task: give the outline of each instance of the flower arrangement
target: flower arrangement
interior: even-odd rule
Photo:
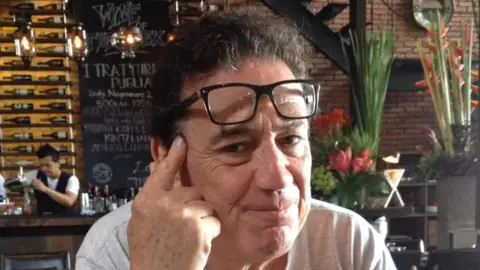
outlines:
[[[478,86],[472,85],[472,79],[478,79],[478,73],[472,71],[473,30],[472,23],[461,25],[461,39],[458,41],[449,41],[446,36],[448,32],[440,15],[438,14],[436,23],[432,23],[432,28],[427,30],[427,35],[426,44],[427,50],[423,49],[424,42],[417,40],[417,47],[425,76],[424,80],[416,83],[417,86],[426,87],[428,92],[431,96],[442,140],[442,150],[448,158],[452,158],[457,155],[473,152],[471,124],[471,115],[473,111],[478,105],[478,101],[472,100],[472,93],[478,93]]]
[[[313,191],[320,194],[323,199],[328,199],[334,196],[338,199],[339,205],[349,208],[356,208],[361,201],[363,193],[377,192],[381,191],[383,179],[373,171],[374,160],[370,155],[370,146],[372,142],[367,133],[362,133],[357,129],[351,129],[350,124],[350,118],[344,116],[343,110],[335,109],[329,114],[316,116],[312,121],[314,133],[312,136],[312,152],[316,161],[312,173],[312,187]]]

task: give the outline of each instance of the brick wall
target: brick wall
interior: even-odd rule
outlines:
[[[427,125],[434,126],[436,121],[430,97],[422,92],[388,92],[386,100],[380,150],[380,154],[387,154],[398,151],[405,152],[415,152],[415,146],[423,139],[422,132],[422,126]],[[392,20],[391,10],[380,0],[368,1],[367,14],[367,21],[372,22],[373,30],[382,27],[389,29],[394,25],[396,32],[396,58],[419,58],[416,49],[416,39],[425,37],[425,30],[417,25],[413,18],[412,9],[412,0],[388,0],[384,1],[399,15],[394,15]],[[333,108],[348,108],[349,101],[348,96],[349,89],[348,78],[341,73],[334,65],[319,54],[311,62],[311,74],[322,83],[321,98],[321,109],[328,112]],[[451,37],[459,37],[460,20],[473,19],[473,11],[470,0],[458,0],[454,16],[449,25]],[[348,23],[349,10],[347,9],[331,22],[330,27],[336,31]],[[329,1],[321,0],[314,0],[309,10],[314,13],[319,11]],[[373,22],[370,18],[373,4]],[[337,1],[347,3],[349,1]]]

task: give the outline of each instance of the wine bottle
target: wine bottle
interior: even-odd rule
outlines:
[[[66,159],[59,159],[59,163],[62,165],[67,165],[68,164],[68,160]]]
[[[40,105],[40,107],[44,108],[48,108],[52,109],[61,110],[67,109],[67,105],[66,103],[56,102],[55,103],[43,104]]]
[[[29,116],[21,116],[23,117],[18,117],[7,119],[2,120],[5,122],[10,122],[18,124],[30,124],[31,122],[31,120]]]
[[[3,22],[14,22],[14,18],[12,17],[2,17],[1,19],[0,17],[0,21]]]
[[[33,108],[34,108],[32,103],[13,103],[15,104],[8,105],[4,105],[5,108],[11,108],[13,110],[33,110]]]
[[[16,133],[11,136],[15,139],[22,140],[29,140],[33,139],[33,134],[29,132],[23,132],[19,133]]]
[[[18,166],[31,166],[35,165],[35,162],[30,160],[21,160],[14,163],[14,164]]]
[[[40,77],[39,76],[39,80],[42,81],[64,81],[66,80],[66,76],[60,75],[48,75],[50,76]]]
[[[47,18],[40,18],[36,21],[39,23],[54,24],[59,24],[64,23],[64,22],[63,18],[59,17],[49,17]]]
[[[38,9],[41,10],[63,10],[63,5],[61,4],[46,4],[48,5],[39,6]]]
[[[40,66],[57,67],[64,67],[64,61],[60,59],[53,59],[48,61],[42,62],[38,62],[37,65]],[[21,62],[23,63],[23,61],[18,61]]]
[[[64,33],[58,32],[46,32],[48,33],[43,33],[38,35],[38,38],[43,39],[61,39],[65,38]]]
[[[57,151],[62,152],[68,152],[68,148],[65,146],[57,146],[55,147],[54,147]]]
[[[35,152],[35,148],[32,146],[19,146],[15,148],[9,148],[8,151],[13,151],[21,153],[31,153]]]
[[[2,78],[6,80],[17,81],[32,81],[32,77],[33,76],[24,74],[22,75],[13,75],[8,77],[4,77]]]
[[[12,9],[27,10],[36,10],[38,7],[38,5],[34,3],[22,3],[15,5],[11,6]]]
[[[59,131],[49,134],[42,134],[42,137],[50,137],[56,139],[66,139],[67,137],[67,132],[65,131]]]
[[[41,119],[41,121],[46,122],[50,122],[54,124],[63,124],[67,123],[67,117],[65,116],[61,116],[63,117],[54,117],[47,119]]]
[[[24,66],[24,62],[19,60],[11,60],[13,61],[5,62],[4,61],[4,65],[11,66]]]
[[[35,95],[34,89],[16,88],[12,89],[14,90],[8,90],[4,92],[7,94],[8,94],[16,96],[31,96]]]
[[[15,47],[6,47],[4,48],[5,52],[15,52],[16,51]]]
[[[40,93],[48,95],[64,95],[66,94],[65,89],[59,88],[48,88],[50,89],[41,90]]]
[[[49,53],[65,53],[65,47],[63,46],[50,46],[46,47],[40,48],[39,49],[40,52]]]

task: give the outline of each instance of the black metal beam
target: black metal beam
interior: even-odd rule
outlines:
[[[347,75],[350,74],[348,65],[342,49],[342,42],[338,34],[332,31],[327,25],[317,18],[302,5],[300,1],[296,0],[264,0],[264,3],[274,11],[280,15],[289,19],[294,22],[304,35],[308,39],[312,42],[321,53],[325,55],[325,57],[334,63],[340,70]]]

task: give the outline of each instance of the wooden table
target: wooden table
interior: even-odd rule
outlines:
[[[72,259],[72,265],[75,265],[75,256],[82,242],[84,237],[93,223],[101,217],[99,216],[17,216],[12,215],[8,216],[0,216],[0,253],[9,254],[36,254],[66,251],[70,252]]]

